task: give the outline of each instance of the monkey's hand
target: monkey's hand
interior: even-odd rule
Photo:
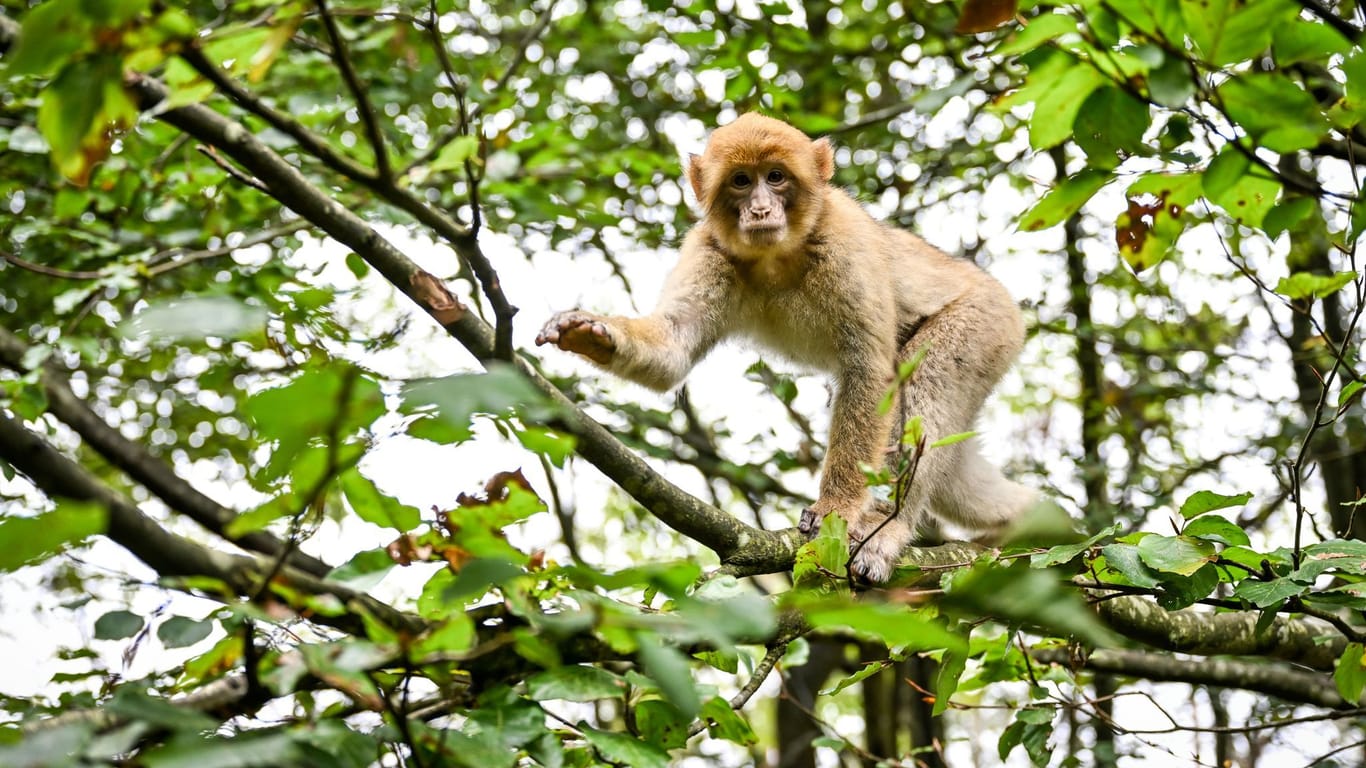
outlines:
[[[603,319],[598,316],[578,310],[568,310],[557,313],[547,322],[535,339],[536,345],[552,344],[564,350],[580,354],[601,365],[610,365],[616,349],[616,345]]]
[[[798,523],[798,531],[808,539],[814,538],[819,531],[822,522],[829,513],[837,513],[852,525],[864,512],[869,505],[869,498],[839,499],[828,496],[822,496],[810,507],[804,508]]]

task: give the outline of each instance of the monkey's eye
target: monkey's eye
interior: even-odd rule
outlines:
[[[780,170],[774,169],[767,174],[767,179],[768,183],[775,185],[782,183],[786,178],[784,173]]]
[[[734,175],[731,182],[734,187],[739,188],[749,187],[752,181],[748,174],[742,172]]]

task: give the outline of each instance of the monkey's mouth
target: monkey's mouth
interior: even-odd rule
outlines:
[[[742,217],[739,223],[740,232],[748,236],[767,239],[778,238],[785,232],[787,226],[785,217],[777,216],[772,216],[760,219]]]

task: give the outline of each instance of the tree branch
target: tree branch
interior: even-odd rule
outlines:
[[[238,513],[219,504],[176,475],[174,469],[148,451],[141,445],[127,439],[109,425],[72,391],[66,378],[51,365],[44,365],[41,374],[50,412],[70,427],[109,462],[149,489],[174,510],[187,516],[214,533],[247,549],[275,557],[287,555],[289,564],[314,576],[325,576],[331,566],[318,559],[298,551],[291,552],[282,541],[261,530],[234,537],[226,535],[226,528]],[[21,373],[28,372],[22,364],[28,348],[7,329],[0,327],[0,364]]]
[[[1065,649],[1036,649],[1030,653],[1039,662],[1070,667],[1079,661],[1081,666],[1089,670],[1157,681],[1177,682],[1242,689],[1264,693],[1289,701],[1339,709],[1352,707],[1338,693],[1332,680],[1326,675],[1304,671],[1288,665],[1220,658],[1210,659],[1183,659],[1139,651],[1103,649],[1093,651],[1083,660],[1079,660]]]
[[[164,577],[205,576],[222,581],[238,595],[251,594],[271,567],[254,556],[227,554],[169,532],[137,508],[131,500],[107,487],[84,468],[55,449],[42,437],[0,411],[0,456],[20,471],[50,497],[95,502],[108,511],[107,536]],[[284,568],[273,583],[307,595],[329,595],[369,613],[388,626],[416,633],[426,626],[421,618],[395,610],[390,605],[338,584],[327,583],[292,568]],[[366,630],[358,612],[347,612],[332,616],[316,611],[310,619],[362,637]]]
[[[365,168],[352,159],[337,152],[324,140],[293,119],[270,107],[208,60],[200,49],[188,47],[181,54],[185,61],[236,104],[292,138],[307,152],[335,172],[365,187],[393,206],[412,216],[451,245],[463,263],[472,273],[489,301],[505,340],[503,347],[494,346],[499,359],[511,359],[511,320],[518,310],[508,302],[497,273],[481,248],[474,232],[429,205],[416,194]],[[145,110],[160,102],[166,94],[164,85],[148,77],[138,77],[134,83],[142,98],[141,107]]]
[[[1151,646],[1171,651],[1201,655],[1253,655],[1290,661],[1318,670],[1332,670],[1348,641],[1331,627],[1315,619],[1296,619],[1278,614],[1261,634],[1255,632],[1259,614],[1250,611],[1222,613],[1186,609],[1168,612],[1149,599],[1135,596],[1121,596],[1099,602],[1096,607],[1102,619],[1120,633]]]

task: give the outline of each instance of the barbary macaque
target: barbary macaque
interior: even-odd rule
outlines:
[[[688,177],[705,217],[688,233],[655,310],[645,317],[600,316],[579,310],[559,312],[548,321],[535,340],[577,353],[615,374],[663,392],[679,383],[698,360],[727,336],[748,337],[792,360],[833,375],[835,394],[818,500],[803,515],[800,528],[810,536],[831,511],[846,519],[855,553],[850,569],[871,582],[886,581],[925,514],[986,535],[997,533],[1034,502],[1033,491],[1009,480],[982,458],[973,439],[925,451],[892,521],[873,500],[860,465],[883,468],[902,440],[897,414],[923,417],[923,434],[930,441],[971,430],[984,401],[1020,352],[1025,332],[1021,312],[1002,284],[972,263],[946,255],[914,235],[875,220],[848,194],[828,184],[834,172],[833,148],[826,139],[813,140],[783,121],[750,113],[713,132],[702,156],[690,156]],[[924,356],[889,413],[879,403],[895,382],[898,365],[923,349]]]

